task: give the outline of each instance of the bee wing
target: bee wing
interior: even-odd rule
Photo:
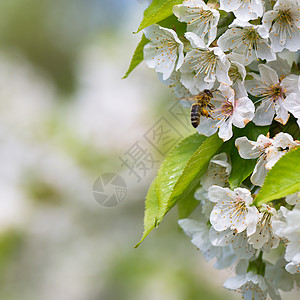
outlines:
[[[183,107],[187,108],[191,108],[192,104],[196,103],[195,97],[182,97],[184,98],[180,98],[180,103]]]

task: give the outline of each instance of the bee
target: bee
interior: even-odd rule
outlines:
[[[210,103],[210,102],[213,97],[213,95],[211,90],[205,89],[205,90],[192,98],[192,99],[196,101],[196,103],[192,104],[191,111],[191,123],[194,128],[196,128],[200,123],[200,117],[203,116],[208,118],[208,117],[212,118],[213,117],[209,114],[209,110],[210,110],[214,109],[214,105]]]

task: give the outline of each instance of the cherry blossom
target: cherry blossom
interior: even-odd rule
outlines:
[[[295,208],[291,211],[282,206],[280,210],[282,214],[282,218],[279,220],[273,222],[273,227],[276,234],[282,238],[286,238],[288,242],[286,248],[285,257],[286,261],[291,262],[286,266],[286,270],[291,273],[295,273],[300,270],[300,225],[299,221],[300,215],[300,209]]]
[[[254,110],[255,110],[253,102],[247,97],[236,98],[235,91],[229,86],[225,84],[221,84],[216,95],[211,101],[211,104],[215,107],[210,112],[211,117],[203,119],[200,124],[197,128],[198,133],[208,136],[213,134],[219,130],[218,135],[225,141],[230,139],[233,134],[232,129],[232,125],[241,128],[245,127],[248,122],[251,121],[254,116]]]
[[[278,133],[273,140],[263,135],[259,135],[257,141],[249,141],[247,137],[241,137],[236,139],[235,144],[238,149],[240,156],[245,159],[253,159],[258,158],[257,163],[251,176],[251,182],[255,185],[262,186],[265,177],[269,169],[271,169],[276,162],[289,150],[299,146],[298,142],[295,142],[289,134],[285,133]]]
[[[180,69],[182,73],[181,82],[188,88],[191,93],[196,94],[205,89],[211,89],[216,81],[217,80],[224,83],[230,84],[232,83],[228,75],[228,71],[230,66],[230,62],[223,52],[219,47],[215,47],[209,48],[200,37],[195,34],[196,33],[188,32],[184,35],[190,42],[192,47],[187,53],[184,59],[184,61]]]
[[[247,300],[259,300],[266,299],[268,294],[273,300],[277,300],[281,299],[279,293],[275,287],[262,276],[253,272],[247,272],[246,274],[238,275],[232,278],[230,278],[225,282],[223,286],[228,289],[236,291],[242,294],[243,298]]]
[[[237,1],[229,0],[220,0],[220,9],[225,11],[228,12],[233,12],[238,19],[248,21],[248,20],[257,19],[257,18],[262,16],[263,12],[263,2],[260,0],[235,0]]]
[[[266,29],[261,26],[257,25],[252,25],[249,23],[238,21],[234,23],[235,27],[227,30],[224,34],[220,36],[217,43],[220,48],[225,52],[230,52],[239,54],[244,56],[245,65],[249,65],[253,61],[259,59],[266,59],[267,61],[271,61],[276,59],[275,54],[268,43],[268,33]]]
[[[178,70],[183,62],[184,57],[183,52],[183,43],[179,39],[175,31],[171,29],[165,28],[157,25],[153,25],[148,27],[144,30],[145,36],[151,41],[144,48],[144,59],[147,64],[149,68],[155,68],[156,72],[163,73],[163,81],[169,78],[174,70]]]
[[[252,75],[254,79],[246,81],[245,85],[249,93],[254,96],[260,98],[260,104],[255,113],[255,116],[252,121],[257,125],[270,125],[275,115],[275,120],[285,125],[289,118],[289,110],[290,102],[298,102],[300,108],[300,100],[298,100],[300,93],[298,86],[298,76],[294,75],[290,75],[286,77],[278,77],[277,73],[269,65],[259,65],[260,76],[253,74]]]
[[[213,246],[227,247],[228,246],[232,247],[232,249],[235,255],[240,259],[249,259],[255,254],[255,250],[253,246],[248,243],[247,238],[247,232],[245,231],[238,233],[234,230],[228,229],[220,232],[215,230],[212,226],[209,233],[209,237],[211,242]]]
[[[181,77],[181,73],[179,72],[174,71],[171,75],[167,80],[163,80],[163,75],[162,73],[158,73],[158,76],[162,83],[166,85],[168,85],[171,90],[175,95],[178,98],[188,98],[192,96],[188,89],[181,83],[180,79]]]
[[[272,50],[275,52],[281,52],[285,48],[291,51],[296,51],[300,49],[300,14],[299,3],[295,0],[278,0],[274,6],[272,10],[268,11],[264,14],[263,21],[264,26],[270,31],[270,35]]]
[[[209,165],[206,172],[202,177],[200,181],[201,184],[206,190],[213,185],[217,185],[223,187],[227,186],[227,181],[229,177],[231,170],[231,165],[228,158],[227,154],[223,152],[214,156],[210,161]]]
[[[237,234],[247,229],[247,234],[248,236],[252,234],[256,231],[256,225],[259,219],[259,212],[255,206],[250,206],[253,201],[250,191],[244,188],[236,188],[233,192],[228,188],[223,188],[215,185],[210,187],[208,193],[209,200],[216,203],[211,213],[210,217],[210,221],[213,227],[217,231],[223,231],[229,228],[236,231]]]
[[[274,248],[277,248],[279,244],[279,240],[278,236],[275,235],[273,231],[272,224],[273,219],[276,217],[276,210],[273,208],[265,204],[264,203],[260,209],[259,221],[257,224],[256,232],[254,234],[250,235],[248,241],[255,249],[259,249],[263,248],[263,250],[268,251],[269,251]]]
[[[182,3],[184,4],[177,5],[173,7],[173,12],[178,18],[180,22],[187,22],[187,32],[193,32],[203,39],[207,45],[212,43],[216,37],[217,31],[217,26],[220,16],[218,10],[211,8],[207,5],[201,0],[187,0]]]
[[[230,247],[216,247],[211,244],[209,237],[209,228],[206,224],[190,219],[182,219],[177,222],[183,230],[184,230],[185,234],[192,238],[191,242],[202,252],[206,260],[208,261],[215,257],[217,258],[217,262],[215,263],[215,267],[219,269],[224,268],[231,266],[236,259],[236,257]]]

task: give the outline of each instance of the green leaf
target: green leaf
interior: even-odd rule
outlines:
[[[164,19],[172,15],[172,10],[173,6],[177,4],[181,4],[184,0],[153,0],[151,4],[149,6],[144,12],[143,20],[142,20],[138,29],[137,32],[149,26],[159,22]]]
[[[137,248],[141,243],[147,236],[151,231],[153,229],[156,227],[156,216],[159,208],[158,204],[158,200],[156,196],[155,185],[155,180],[154,180],[151,185],[148,191],[146,198],[145,205],[144,226],[144,230],[143,235],[140,241],[136,244],[135,248]]]
[[[144,55],[143,51],[144,47],[150,41],[145,37],[144,33],[142,37],[142,38],[137,47],[135,50],[135,51],[131,60],[130,65],[126,73],[122,78],[123,79],[127,78],[132,71],[143,61],[144,57]]]
[[[248,139],[256,141],[258,136],[262,134],[266,135],[268,131],[269,127],[267,126],[256,126],[252,123],[248,123],[246,127],[242,129],[234,128],[234,138],[224,144],[224,152],[228,153],[230,157],[232,166],[232,170],[228,181],[232,189],[239,187],[244,180],[251,174],[256,164],[256,160],[246,159],[241,158],[235,145],[235,139],[242,136],[246,136]]]
[[[209,162],[219,149],[223,142],[216,134],[208,138],[198,135],[198,138],[194,135],[187,138],[180,144],[174,150],[166,159],[162,165],[159,171],[156,182],[156,189],[159,205],[159,210],[157,218],[157,223],[159,224],[167,212],[181,199],[185,198],[199,183],[200,178],[206,170]]]
[[[268,172],[262,187],[255,199],[255,205],[259,206],[264,203],[287,196],[287,195],[292,194],[300,190],[300,147],[285,154],[272,168],[269,172]]]
[[[195,192],[196,189],[193,189],[187,196],[179,200],[177,204],[178,209],[178,213],[179,219],[186,218],[190,215],[199,204],[200,202],[197,200],[196,200],[194,196]]]
[[[168,28],[175,30],[179,38],[180,37],[184,37],[184,35],[186,32],[187,24],[183,22],[179,22],[176,16],[174,14],[159,22],[157,24],[163,27]]]

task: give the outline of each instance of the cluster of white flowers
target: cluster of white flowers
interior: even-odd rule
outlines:
[[[182,219],[177,221],[186,234],[192,238],[192,242],[203,254],[206,260],[216,259],[215,267],[220,269],[235,266],[237,276],[229,279],[224,283],[224,287],[243,293],[244,299],[266,299],[268,294],[273,299],[280,299],[279,289],[286,291],[293,289],[296,285],[300,286],[300,197],[299,193],[286,197],[286,201],[290,206],[290,210],[282,206],[277,210],[269,205],[263,204],[258,208],[253,205],[253,198],[250,191],[246,188],[237,188],[232,191],[227,186],[231,168],[228,158],[225,152],[217,155],[211,160],[209,169],[201,179],[202,187],[197,190],[195,196],[201,203],[202,212],[198,221],[190,219]],[[272,264],[267,260],[270,252],[277,255],[277,263]]]
[[[281,132],[281,128],[290,121],[299,132],[300,124],[300,0],[279,0],[275,1],[259,0],[217,0],[205,2],[201,0],[185,0],[182,4],[173,6],[173,12],[180,24],[185,23],[186,32],[182,35],[177,35],[176,28],[165,28],[156,24],[145,28],[144,33],[149,42],[144,48],[144,59],[148,66],[155,69],[163,83],[170,86],[177,98],[196,101],[204,90],[210,90],[213,96],[206,108],[208,112],[201,115],[197,130],[199,134],[210,136],[217,132],[220,138],[225,142],[233,138],[241,158],[258,160],[247,185],[231,190],[228,181],[231,171],[230,159],[226,153],[221,153],[212,158],[206,173],[200,180],[200,188],[196,191],[195,198],[200,201],[202,213],[199,221],[188,219],[179,220],[179,224],[195,245],[200,249],[207,260],[216,258],[216,268],[223,268],[235,265],[237,276],[226,281],[224,287],[241,292],[245,299],[266,299],[267,295],[274,299],[280,299],[279,289],[287,291],[300,284],[300,192],[278,200],[277,207],[273,202],[256,207],[254,203],[254,195],[263,184],[267,173],[283,155],[300,145],[290,134]],[[245,136],[235,138],[234,127],[244,128],[250,121],[256,126],[267,126],[278,129],[265,135],[259,135],[256,141],[251,141]],[[267,258],[272,251],[277,253],[277,261],[272,263]]]
[[[242,1],[227,1],[214,2],[207,4],[201,0],[188,0],[173,7],[173,12],[180,22],[186,23],[186,31],[184,36],[178,36],[175,30],[154,25],[148,27],[144,30],[145,36],[151,41],[144,47],[144,59],[149,67],[155,69],[163,82],[172,88],[176,96],[181,97],[196,95],[205,89],[211,89],[216,92],[212,100],[213,108],[208,119],[203,117],[197,129],[199,133],[209,136],[219,130],[219,136],[225,141],[232,137],[232,125],[242,129],[248,122],[253,121],[257,126],[270,125],[274,119],[281,124],[286,124],[291,113],[297,120],[300,127],[300,82],[299,75],[292,74],[292,66],[299,63],[297,52],[300,48],[300,6],[298,0],[279,0],[272,6],[272,2],[260,0]],[[220,27],[221,22],[220,11],[234,14],[232,23],[226,27]]]

